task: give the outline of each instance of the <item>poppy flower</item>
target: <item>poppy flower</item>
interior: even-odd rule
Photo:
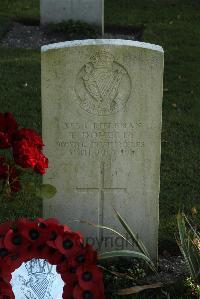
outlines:
[[[39,245],[41,244],[45,244],[48,239],[48,230],[45,228],[40,227],[37,222],[31,221],[23,218],[17,221],[17,229],[18,227],[20,231],[22,236],[26,239],[33,243],[35,242]]]
[[[56,240],[59,235],[63,235],[64,232],[71,232],[70,228],[66,226],[60,225],[49,224],[48,229],[49,233],[49,237],[47,243],[50,247],[57,248],[56,241]]]
[[[103,289],[97,284],[95,288],[91,289],[83,289],[78,285],[75,286],[73,293],[74,299],[105,299],[105,297]]]
[[[42,259],[46,260],[51,264],[56,266],[56,270],[61,276],[65,284],[62,298],[67,299],[105,299],[104,293],[103,278],[102,272],[96,265],[97,255],[91,245],[83,245],[83,238],[79,232],[72,232],[68,226],[62,225],[55,219],[48,219],[38,218],[33,221],[22,218],[14,222],[8,222],[0,225],[0,280],[3,284],[0,288],[0,299],[9,298],[14,298],[10,284],[14,270],[20,267],[22,263],[35,259]],[[52,233],[56,234],[53,237]]]
[[[82,246],[83,242],[83,240],[79,233],[72,232],[64,232],[63,235],[60,235],[56,238],[55,243],[57,249],[63,254],[70,258],[76,255],[79,251]]]
[[[69,269],[69,271],[60,274],[63,281],[67,282],[69,286],[70,285],[74,287],[76,286],[74,285],[76,285],[78,281],[77,282],[77,277],[76,272],[71,271],[71,273]],[[75,271],[75,268],[74,269]]]
[[[23,236],[18,232],[12,229],[9,229],[5,236],[3,241],[6,249],[8,249],[10,251],[16,251],[21,246],[25,246],[23,245],[27,244],[27,240],[25,240]]]
[[[40,224],[44,224],[45,226],[54,225],[60,225],[58,220],[55,218],[50,218],[46,219],[42,218],[36,218],[35,222],[38,222]]]
[[[61,225],[57,219],[55,218],[50,218],[46,219],[42,218],[36,218],[38,219],[34,220],[40,224],[47,226],[49,229],[52,226],[56,227],[56,226],[60,228],[62,230],[60,231],[66,232],[70,232],[72,231],[70,227],[64,224],[65,225]]]
[[[87,264],[96,264],[97,260],[97,252],[94,250],[93,249],[92,245],[88,244],[84,245],[86,246],[80,248],[80,249],[75,256],[72,257],[69,261],[69,263],[73,264],[75,267],[79,267],[81,265],[86,263]]]
[[[56,249],[55,241],[58,235],[62,235],[65,231],[71,232],[71,230],[68,226],[64,225],[60,225],[60,224],[57,219],[51,218],[47,219],[41,218],[37,218],[36,221],[37,222],[39,227],[44,228],[46,228],[48,231],[48,236],[47,245],[51,247]]]
[[[62,255],[59,251],[55,249],[50,247],[50,249],[48,246],[48,256],[46,258],[50,264],[54,265],[58,265],[61,261],[62,259]]]
[[[89,264],[96,264],[97,260],[97,252],[94,250],[93,249],[92,245],[88,244],[86,244],[86,245],[79,253],[76,257],[75,256],[76,261],[79,265],[84,263]]]
[[[67,257],[63,255],[62,256],[60,262],[58,263],[56,267],[56,271],[60,274],[67,272],[69,268],[68,261]]]
[[[5,236],[9,229],[13,227],[14,223],[13,221],[9,221],[2,223],[0,226],[0,239],[1,239]]]
[[[0,148],[3,149],[9,148],[11,146],[13,133],[17,130],[18,126],[16,121],[13,116],[13,114],[8,112],[9,113],[0,113]]]
[[[34,243],[32,243],[24,249],[24,256],[25,256],[27,260],[36,259],[41,259],[48,260],[50,264],[57,264],[59,261],[61,257],[58,251],[58,257],[56,254],[49,251],[49,247],[44,243],[40,244]]]
[[[74,299],[73,294],[74,287],[66,283],[63,289],[63,299]]]
[[[79,284],[81,288],[86,290],[89,289],[95,288],[96,285],[100,285],[101,283],[99,282],[103,282],[103,276],[102,271],[100,268],[93,264],[84,264],[78,268],[77,271],[77,275]]]
[[[9,282],[11,282],[10,281],[12,277],[12,273],[21,266],[21,265],[25,260],[23,253],[19,251],[11,254],[10,254],[4,258],[3,271],[3,277],[4,281]]]
[[[13,292],[12,289],[11,285],[8,284],[4,282],[0,282],[0,299],[6,299],[4,298],[14,299],[15,297]]]
[[[24,139],[31,141],[37,148],[41,150],[44,145],[42,139],[35,130],[31,129],[23,128],[21,128],[14,134],[13,139],[14,141],[18,141]]]

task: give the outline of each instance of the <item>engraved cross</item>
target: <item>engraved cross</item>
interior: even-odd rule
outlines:
[[[104,202],[104,198],[105,192],[107,192],[117,190],[126,192],[127,190],[126,188],[120,187],[106,187],[105,184],[105,166],[104,162],[101,162],[100,165],[100,182],[99,186],[95,187],[94,187],[76,188],[76,190],[81,192],[94,191],[98,191],[100,198],[100,204],[99,202],[100,208],[100,213],[102,213],[98,216],[100,216],[100,224],[103,225],[103,218]]]

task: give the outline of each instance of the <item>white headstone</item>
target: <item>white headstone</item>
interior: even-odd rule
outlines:
[[[137,42],[121,40],[84,40],[55,44],[42,47],[42,100],[43,138],[46,145],[46,154],[50,161],[50,166],[44,181],[55,185],[58,191],[55,198],[44,201],[44,217],[56,217],[61,221],[70,225],[75,229],[80,229],[89,240],[101,249],[120,249],[128,246],[120,239],[107,234],[101,230],[96,230],[89,226],[74,222],[74,220],[84,220],[118,229],[120,226],[114,215],[113,208],[120,212],[129,224],[138,234],[144,242],[155,259],[157,255],[157,245],[159,218],[158,214],[159,198],[161,125],[163,66],[163,49],[159,46]]]
[[[104,0],[40,0],[40,8],[41,22],[42,24],[55,23],[59,23],[65,21],[71,20],[78,21],[83,21],[101,28],[103,33],[104,29]]]

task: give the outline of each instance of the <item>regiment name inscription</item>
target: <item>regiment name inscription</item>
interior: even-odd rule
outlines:
[[[60,149],[64,149],[69,155],[76,156],[101,157],[111,155],[134,155],[136,151],[144,147],[145,145],[144,141],[136,138],[135,131],[140,129],[144,126],[140,121],[133,123],[94,123],[83,123],[63,122],[63,129],[65,132],[65,139],[59,139],[57,142],[57,147]]]

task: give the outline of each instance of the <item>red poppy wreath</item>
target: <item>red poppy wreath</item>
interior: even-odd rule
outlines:
[[[83,238],[79,232],[73,232],[68,226],[62,225],[55,219],[47,219],[39,218],[33,221],[23,218],[13,222],[7,222],[0,225],[0,299],[8,299],[15,298],[11,285],[12,273],[21,266],[23,262],[27,262],[33,259],[45,259],[51,264],[56,266],[56,270],[63,280],[64,284],[62,299],[105,299],[103,281],[103,275],[101,270],[97,265],[97,254],[89,244],[84,244]]]

